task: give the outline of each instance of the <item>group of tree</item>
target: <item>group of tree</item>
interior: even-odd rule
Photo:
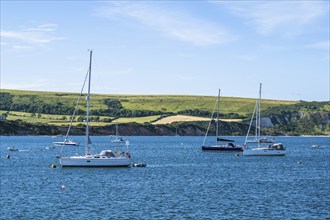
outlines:
[[[188,110],[179,111],[178,114],[194,116],[203,117],[211,117],[212,113],[211,112],[197,109],[186,109]],[[219,113],[219,117],[225,119],[243,119],[246,117],[241,115],[240,115],[236,113],[231,113],[225,114]]]
[[[169,112],[158,111],[148,110],[135,110],[125,109],[122,105],[120,101],[116,99],[106,99],[102,101],[107,107],[107,109],[101,109],[95,110],[95,109],[91,111],[91,114],[105,116],[105,115],[115,117],[141,117],[166,114],[164,115],[173,115],[173,113]]]
[[[68,114],[72,114],[74,110],[74,106],[72,107],[65,105],[61,102],[57,101],[58,102],[46,102],[38,97],[33,95],[20,95],[16,97],[17,101],[14,101],[14,96],[8,93],[0,93],[0,102],[1,110],[12,111],[16,111],[33,113],[54,114],[60,114],[64,115]],[[77,113],[83,115],[84,111],[78,109]]]

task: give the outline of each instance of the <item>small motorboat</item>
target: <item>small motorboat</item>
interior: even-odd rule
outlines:
[[[111,140],[112,143],[126,143],[127,140],[126,140],[121,137]]]
[[[62,142],[53,142],[53,145],[57,146],[61,146],[65,145],[70,146],[79,146],[80,143],[78,142],[73,142],[73,141],[69,139],[67,140],[66,140]]]
[[[136,167],[146,167],[146,164],[144,163],[135,163],[131,166]]]
[[[7,148],[7,150],[12,151],[18,151],[18,149],[13,146],[11,146]]]

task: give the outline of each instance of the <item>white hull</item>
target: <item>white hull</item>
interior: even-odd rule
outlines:
[[[284,156],[285,154],[285,150],[279,150],[264,148],[255,148],[251,149],[247,149],[243,150],[243,155],[246,156]]]
[[[126,140],[115,139],[115,140],[110,141],[113,143],[126,143]]]
[[[53,145],[58,146],[64,146],[62,145],[71,146],[79,146],[79,143],[73,142],[53,142]]]
[[[62,167],[129,167],[131,164],[130,159],[126,157],[110,157],[112,158],[104,157],[96,157],[77,156],[74,156],[70,157],[64,157],[60,158],[60,163]]]

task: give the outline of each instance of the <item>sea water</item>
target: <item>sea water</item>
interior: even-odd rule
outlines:
[[[132,162],[142,162],[148,165],[142,168],[61,168],[57,157],[61,152],[61,147],[53,148],[51,142],[60,140],[45,136],[2,137],[0,139],[0,167],[1,195],[0,199],[1,219],[170,219],[330,219],[330,137],[276,137],[277,141],[283,143],[288,149],[285,157],[259,157],[235,156],[236,152],[201,152],[203,137],[129,137]],[[74,141],[81,141],[81,147],[64,147],[61,153],[72,155],[84,154],[84,137],[73,137]],[[92,137],[94,154],[105,148],[111,141],[111,137]],[[245,137],[229,137],[242,144]],[[7,151],[8,146],[15,146],[19,151]],[[208,137],[207,141],[211,143],[216,138]],[[314,144],[318,144],[321,148],[310,148]],[[57,164],[56,168],[52,168],[51,164]],[[10,159],[5,158],[10,153]]]

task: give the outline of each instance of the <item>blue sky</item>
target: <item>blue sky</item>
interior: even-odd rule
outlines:
[[[222,95],[227,96],[257,98],[259,82],[263,83],[262,98],[288,100],[329,101],[329,1],[67,1],[1,1],[1,88],[6,89],[71,92],[79,92],[88,66],[88,49],[94,49],[92,88],[92,93],[119,94],[161,94],[206,95],[216,96],[218,87],[222,90]]]

